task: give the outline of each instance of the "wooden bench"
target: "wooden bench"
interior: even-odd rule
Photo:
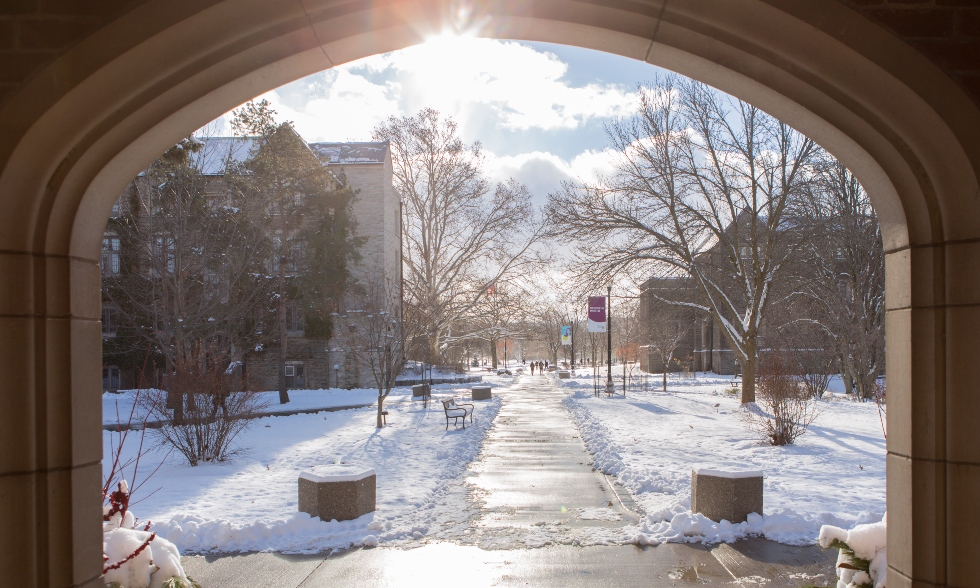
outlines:
[[[450,418],[454,419],[454,426],[458,425],[459,419],[462,419],[463,427],[465,430],[465,419],[468,414],[472,423],[472,419],[474,404],[456,404],[455,399],[451,398],[447,400],[442,400],[446,417],[446,430],[448,430],[448,424]]]

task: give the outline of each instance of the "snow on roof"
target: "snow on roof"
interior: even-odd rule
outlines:
[[[254,137],[208,137],[199,139],[203,144],[202,149],[192,155],[192,159],[199,165],[202,174],[208,176],[222,176],[229,162],[241,163],[247,159],[255,141]],[[322,142],[307,144],[312,152],[325,164],[379,164],[384,162],[388,148],[388,142],[352,142],[344,143]]]
[[[200,166],[201,174],[208,176],[219,176],[224,175],[228,163],[233,162],[240,163],[248,158],[255,139],[251,137],[209,137],[200,139],[203,144],[202,148],[191,156],[193,161]]]
[[[356,164],[379,164],[384,162],[387,154],[388,142],[351,142],[343,143],[321,142],[319,143],[311,143],[310,147],[325,164],[341,164],[345,165]]]

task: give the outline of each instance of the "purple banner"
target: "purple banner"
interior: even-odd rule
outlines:
[[[606,297],[602,296],[593,296],[588,298],[588,332],[606,332],[606,320],[607,316],[606,309]]]

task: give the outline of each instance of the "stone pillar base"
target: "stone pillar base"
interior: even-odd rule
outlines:
[[[492,398],[492,392],[490,386],[474,386],[471,390],[472,400],[488,400]]]
[[[305,472],[301,473],[298,482],[298,510],[327,521],[335,519],[339,521],[355,519],[363,515],[374,511],[376,507],[376,475],[373,469],[351,465],[339,464],[318,468],[318,474]]]
[[[733,472],[705,469],[692,470],[691,497],[691,510],[717,522],[727,520],[732,523],[740,523],[746,521],[749,513],[763,514],[763,472],[758,471]]]

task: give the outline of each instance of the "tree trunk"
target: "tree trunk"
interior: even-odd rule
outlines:
[[[287,347],[286,303],[284,290],[285,274],[285,256],[280,256],[279,270],[280,274],[279,278],[280,282],[279,287],[278,306],[279,334],[278,357],[278,383],[280,404],[285,404],[290,402],[286,385],[285,366]]]
[[[755,402],[755,383],[758,359],[755,351],[755,347],[746,345],[746,349],[751,349],[749,356],[743,360],[741,403],[743,404]]]
[[[494,339],[490,341],[490,347],[492,367],[496,371],[498,364],[497,341],[498,340]]]
[[[851,377],[850,372],[846,363],[842,362],[841,376],[845,394],[853,394],[853,381]]]
[[[383,410],[383,405],[385,398],[385,396],[379,393],[378,400],[377,420],[376,425],[377,428],[383,428],[383,418],[382,414]]]
[[[667,370],[668,360],[664,359],[663,362],[662,388],[665,393],[667,389]]]

